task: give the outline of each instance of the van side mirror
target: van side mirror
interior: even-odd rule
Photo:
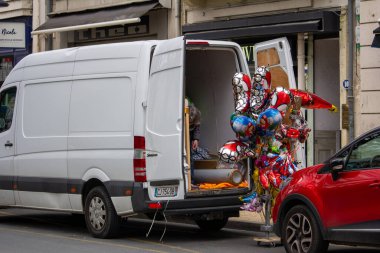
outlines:
[[[337,180],[338,178],[339,172],[343,171],[344,165],[344,159],[342,158],[336,158],[332,160],[331,159],[330,166],[331,170],[332,168],[332,172],[333,180]]]

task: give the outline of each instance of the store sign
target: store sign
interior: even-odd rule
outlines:
[[[0,48],[25,48],[25,23],[2,22],[1,22],[0,23]]]
[[[107,27],[100,27],[91,29],[81,30],[75,31],[74,36],[74,42],[84,42],[101,40],[117,38],[120,38],[133,35],[149,34],[149,16],[141,17],[141,23],[122,25]]]
[[[254,45],[245,45],[240,47],[242,48],[242,49],[244,53],[247,60],[247,62],[250,66],[250,64],[254,64],[254,47],[255,49]]]

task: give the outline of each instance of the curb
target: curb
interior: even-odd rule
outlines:
[[[260,229],[261,225],[264,225],[260,223],[247,222],[241,221],[237,221],[231,220],[226,224],[225,228],[231,229],[235,229],[248,231],[255,232],[261,232]]]

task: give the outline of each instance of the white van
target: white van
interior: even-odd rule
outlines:
[[[226,141],[235,137],[229,125],[229,118],[234,109],[231,80],[235,72],[250,73],[240,45],[231,42],[188,40],[180,37],[169,40],[109,44],[65,49],[33,54],[26,57],[12,70],[0,90],[0,205],[83,213],[89,230],[96,237],[104,238],[116,235],[121,218],[140,213],[151,214],[158,210],[167,214],[184,214],[193,217],[202,229],[216,230],[222,228],[230,216],[237,216],[241,203],[238,197],[252,191],[250,168],[245,176],[248,186],[223,189],[191,189],[186,178],[184,155],[184,102],[185,94],[192,98],[202,113],[202,145],[215,154]],[[278,59],[272,67],[282,69],[291,84],[293,79],[289,45],[284,38],[257,46],[265,51],[275,49]]]

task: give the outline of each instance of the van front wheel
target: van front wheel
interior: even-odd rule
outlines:
[[[85,217],[86,225],[89,231],[94,237],[99,238],[110,238],[116,236],[119,230],[121,218],[117,215],[111,200],[105,188],[101,186],[97,186],[90,191],[86,197],[85,206]]]

